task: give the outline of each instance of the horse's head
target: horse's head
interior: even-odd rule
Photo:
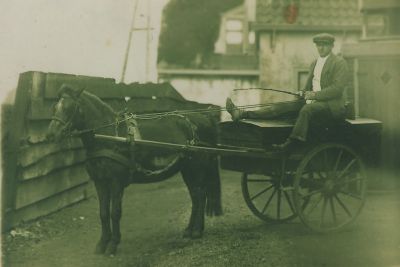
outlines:
[[[83,89],[75,89],[68,85],[63,84],[60,89],[58,93],[59,99],[55,106],[52,118],[47,131],[47,139],[50,141],[55,141],[57,142],[71,133],[71,131],[78,128],[82,120],[82,110],[81,110],[79,98],[82,93]]]

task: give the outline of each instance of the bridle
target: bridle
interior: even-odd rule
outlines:
[[[51,121],[56,121],[62,124],[62,127],[61,132],[65,135],[71,134],[71,130],[72,124],[75,118],[80,112],[80,108],[79,104],[78,99],[74,98],[75,97],[68,96],[69,99],[70,97],[73,101],[74,105],[74,110],[71,116],[66,120],[54,115],[52,116]],[[66,98],[66,96],[62,96],[59,101]]]

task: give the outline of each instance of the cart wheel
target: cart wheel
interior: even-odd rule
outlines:
[[[311,229],[320,232],[327,232],[337,230],[353,222],[360,212],[365,202],[366,196],[366,180],[365,169],[361,159],[352,149],[344,145],[338,144],[323,144],[310,151],[300,163],[296,173],[294,184],[293,198],[297,212],[303,223]]]
[[[280,176],[276,175],[269,176],[261,175],[250,175],[246,173],[243,173],[242,180],[242,191],[246,204],[253,213],[262,220],[271,223],[276,223],[288,221],[296,217],[295,208],[291,196],[291,192],[293,189],[293,176],[287,175],[283,183]]]

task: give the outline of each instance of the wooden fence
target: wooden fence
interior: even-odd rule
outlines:
[[[3,190],[2,194],[3,206],[2,212],[3,220],[3,231],[21,222],[33,219],[50,213],[82,200],[86,198],[86,191],[89,178],[84,167],[86,155],[79,138],[67,139],[58,144],[46,142],[45,135],[52,114],[52,107],[57,99],[57,91],[64,82],[72,86],[82,88],[97,95],[112,106],[117,111],[127,108],[131,112],[139,113],[188,109],[209,107],[210,105],[187,101],[168,83],[160,84],[116,84],[114,79],[90,77],[64,74],[34,72],[28,72],[20,75],[14,105],[3,106],[2,119]]]

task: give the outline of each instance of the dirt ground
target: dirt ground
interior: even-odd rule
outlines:
[[[98,218],[97,200],[94,196],[83,202],[41,219],[21,226],[3,236],[3,266],[58,267],[77,266],[224,266],[400,266],[400,191],[396,190],[369,192],[365,208],[354,225],[338,233],[330,234],[318,234],[310,232],[298,219],[286,224],[274,225],[266,224],[253,215],[247,207],[241,194],[239,173],[222,171],[224,216],[216,218],[207,218],[205,236],[199,240],[189,240],[181,238],[182,231],[186,225],[190,208],[189,196],[183,183],[179,176],[158,184],[144,185],[132,185],[125,191],[122,223],[122,241],[114,258],[94,254],[94,248],[100,233],[100,226]],[[90,190],[93,194],[93,184]]]

